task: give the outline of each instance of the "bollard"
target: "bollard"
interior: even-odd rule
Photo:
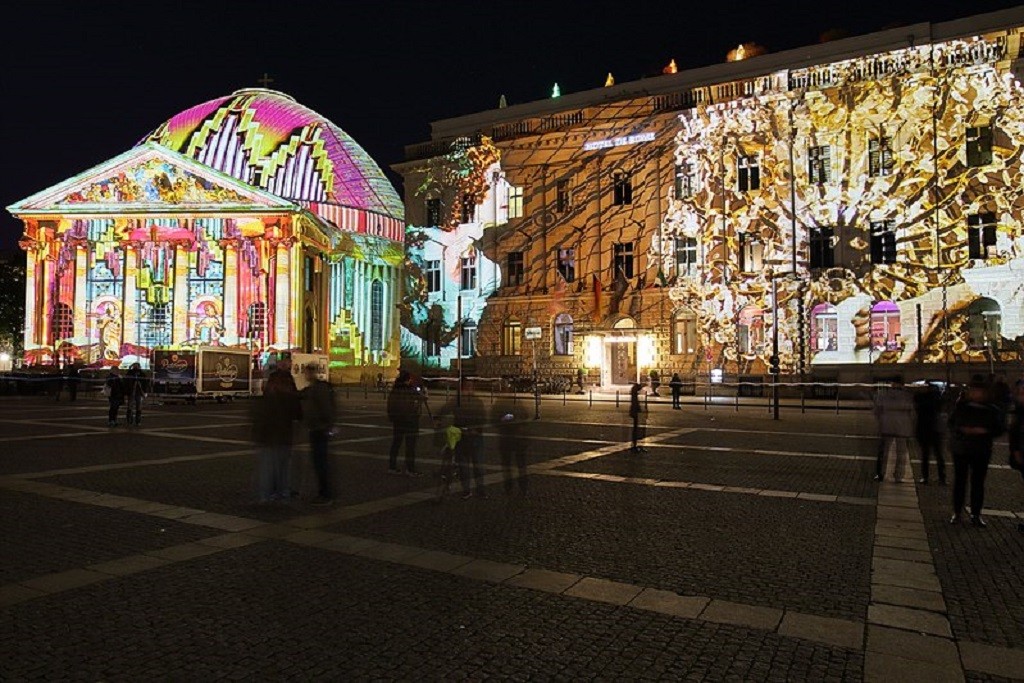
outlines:
[[[648,412],[648,406],[649,394],[645,394],[644,401],[644,410]]]
[[[445,398],[446,402],[448,401],[449,397],[449,383],[445,382]]]
[[[493,405],[495,399],[494,382],[490,382],[491,396],[491,404]]]
[[[368,398],[368,387],[364,382],[363,386],[364,392],[364,400]]]
[[[592,407],[593,403],[593,390],[591,389],[589,393],[589,407]]]
[[[345,395],[346,399],[349,399],[350,397],[350,387],[346,386],[345,390],[346,394]]]
[[[837,383],[836,388],[836,415],[839,415],[840,411],[839,395],[839,387]]]
[[[804,414],[805,412],[805,404],[806,388],[802,386],[801,389],[801,413]]]
[[[735,399],[735,411],[739,413],[739,392],[738,390]]]
[[[567,405],[566,404],[567,393],[564,389],[563,391],[563,406]]]
[[[619,390],[616,390],[616,396],[615,403],[617,409],[619,406]]]
[[[708,409],[708,399],[709,385],[707,385],[705,390],[704,403],[704,408],[706,412]]]

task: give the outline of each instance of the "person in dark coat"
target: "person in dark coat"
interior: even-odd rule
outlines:
[[[678,373],[674,373],[669,383],[670,388],[671,390],[672,404],[673,409],[681,410],[681,395],[683,383]]]
[[[925,484],[929,483],[929,463],[930,457],[934,457],[939,483],[946,484],[942,431],[944,427],[940,416],[943,402],[941,391],[936,385],[929,383],[924,391],[915,394],[916,431],[916,438],[921,456],[921,474],[920,483]]]
[[[646,452],[646,449],[639,446],[639,442],[642,438],[641,429],[641,419],[643,412],[643,407],[640,401],[640,392],[643,386],[638,383],[634,383],[631,388],[630,393],[630,399],[629,414],[632,419],[632,452],[637,453]]]
[[[953,501],[953,514],[950,519],[951,524],[959,523],[964,506],[967,485],[970,478],[970,510],[972,525],[983,528],[987,525],[981,515],[984,501],[984,486],[994,438],[1001,434],[1004,426],[1001,422],[1002,413],[993,403],[987,386],[982,377],[974,376],[949,417],[951,445],[954,466]]]
[[[508,397],[498,401],[492,411],[492,420],[498,433],[498,442],[504,479],[504,492],[511,495],[517,482],[521,494],[526,495],[528,488],[526,453],[526,442],[523,436],[523,428],[528,423],[529,417],[524,402]],[[512,465],[514,459],[517,473],[513,476]]]
[[[133,363],[125,375],[123,379],[127,404],[127,426],[140,425],[143,400],[148,392],[148,383],[139,363]]]
[[[107,379],[104,384],[103,391],[108,401],[109,410],[108,413],[108,426],[113,427],[117,425],[118,414],[125,397],[125,388],[121,377],[117,368],[111,368]]]
[[[418,438],[420,418],[423,399],[417,388],[413,386],[410,373],[402,369],[396,379],[387,400],[387,414],[393,426],[393,437],[389,454],[389,474],[400,474],[397,463],[398,453],[404,441],[405,447],[405,473],[411,476],[420,476],[415,466],[416,449]]]
[[[488,415],[483,402],[475,392],[471,381],[464,378],[460,395],[451,398],[436,416],[437,426],[440,426],[442,418],[447,415],[452,415],[452,424],[461,431],[461,437],[455,447],[455,457],[458,464],[464,500],[476,497],[486,497],[486,485],[482,461],[483,427],[487,420]]]
[[[79,382],[80,380],[79,366],[77,361],[66,367],[66,382],[71,402],[76,401]]]
[[[301,408],[294,380],[289,370],[290,364],[280,365],[269,375],[262,396],[252,401],[252,438],[257,445],[259,501],[264,503],[294,497],[290,485],[290,459],[293,440],[293,423],[302,417]]]
[[[1024,379],[1016,384],[1013,399],[1013,411],[1010,422],[1008,435],[1010,456],[1010,466],[1019,472],[1024,478]],[[1024,532],[1024,522],[1020,522],[1017,527],[1018,531]]]
[[[328,457],[328,445],[335,418],[335,405],[333,392],[330,384],[319,378],[317,366],[309,364],[304,367],[304,375],[308,385],[301,391],[302,410],[303,418],[308,431],[312,466],[317,477],[318,495],[311,503],[315,505],[330,505],[334,499]]]

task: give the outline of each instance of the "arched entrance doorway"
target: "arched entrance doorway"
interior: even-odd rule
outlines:
[[[608,352],[608,366],[610,370],[610,383],[614,385],[622,385],[634,383],[637,377],[637,350],[636,323],[632,318],[626,317],[615,322],[612,327],[611,334],[606,337]]]

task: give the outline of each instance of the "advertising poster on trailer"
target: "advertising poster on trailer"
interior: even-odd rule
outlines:
[[[189,393],[194,392],[196,376],[196,352],[189,350],[170,350],[158,349],[153,352],[154,381],[158,393]]]
[[[211,349],[204,348],[202,352],[201,377],[202,392],[239,392],[248,393],[250,389],[249,357],[247,352]]]

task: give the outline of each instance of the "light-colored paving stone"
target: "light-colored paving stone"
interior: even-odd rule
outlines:
[[[199,540],[198,543],[215,547],[227,549],[244,547],[250,545],[261,542],[266,539],[248,534],[240,533],[230,533]]]
[[[45,595],[46,593],[40,590],[17,584],[7,584],[0,587],[0,608],[16,604]]]
[[[179,520],[185,523],[208,527],[226,531],[240,532],[255,528],[264,524],[260,521],[241,517],[210,512],[204,512],[186,517]]]
[[[767,497],[788,498],[797,498],[799,492],[774,490],[763,490],[758,493],[758,495]]]
[[[328,534],[328,539],[316,544],[316,546],[327,550],[349,554],[354,554],[361,550],[380,544],[379,542],[371,539],[350,536],[339,534]]]
[[[896,572],[874,571],[871,576],[872,586],[879,585],[902,587],[935,592],[941,592],[941,585],[937,577],[925,575],[915,576],[909,576]]]
[[[439,551],[428,551],[407,560],[406,564],[426,569],[443,572],[450,572],[459,567],[472,562],[475,558]]]
[[[265,524],[245,531],[245,534],[267,539],[281,539],[296,532],[296,528],[278,524]]]
[[[867,629],[866,651],[896,656],[945,667],[959,667],[960,660],[956,645],[950,640],[934,636],[924,635],[878,625],[868,624]]]
[[[875,547],[880,546],[913,550],[930,553],[930,547],[926,539],[907,538],[903,537],[880,534],[876,534],[875,539]]]
[[[872,585],[871,598],[873,602],[922,609],[942,613],[946,613],[946,606],[941,592],[919,590],[904,587],[881,585]]]
[[[301,531],[297,531],[283,538],[283,540],[301,545],[318,545],[324,543],[333,539],[337,535],[316,529],[306,529]]]
[[[74,569],[46,575],[20,582],[21,585],[46,593],[53,593],[72,589],[110,579],[112,575],[85,569]]]
[[[116,576],[127,575],[145,571],[169,564],[170,560],[142,554],[125,557],[110,561],[87,566],[86,569]]]
[[[153,551],[147,552],[145,554],[176,562],[188,560],[224,551],[224,549],[198,543],[185,543]]]
[[[636,585],[602,579],[585,577],[565,591],[566,595],[619,605],[626,605],[641,592],[642,588]]]
[[[875,544],[873,558],[905,561],[910,562],[932,564],[932,556],[930,551],[914,550],[910,550],[902,548],[896,548]]]
[[[892,627],[920,633],[924,633],[952,638],[952,634],[948,620],[944,615],[929,611],[884,604],[871,604],[868,609],[868,619],[869,623]]]
[[[1014,649],[999,647],[968,641],[960,641],[959,648],[965,670],[977,671],[992,675],[1015,680],[1024,680],[1024,649]]]
[[[547,570],[536,568],[529,568],[520,574],[509,579],[505,584],[552,593],[562,593],[582,579],[582,575]]]
[[[697,619],[710,602],[710,598],[699,596],[682,596],[672,592],[650,588],[645,588],[627,604],[632,607],[683,618],[692,619]]]
[[[173,506],[168,508],[154,511],[150,513],[153,516],[169,519],[176,520],[203,513],[204,510],[190,508],[177,506]]]
[[[453,569],[450,573],[471,578],[496,583],[500,583],[512,578],[525,570],[525,566],[492,561],[484,559],[477,559]]]
[[[799,493],[797,498],[801,500],[806,500],[824,502],[836,502],[837,497],[834,495],[830,495],[810,493]]]
[[[875,556],[872,560],[872,570],[876,572],[889,573],[900,573],[905,575],[914,577],[935,576],[934,566],[929,562],[925,563],[879,557]]]
[[[962,683],[964,678],[959,666],[942,666],[888,654],[869,652],[865,654],[864,671],[864,683]]]
[[[361,556],[379,560],[402,564],[428,551],[426,549],[418,547],[385,542],[381,542],[367,547],[358,549],[355,554]]]
[[[778,632],[780,635],[821,642],[829,645],[859,650],[863,647],[864,631],[864,623],[854,621],[786,611],[779,626]]]
[[[701,615],[701,619],[709,621],[750,627],[765,630],[774,631],[782,619],[783,611],[779,609],[741,604],[723,600],[712,600]]]
[[[908,508],[882,505],[878,505],[877,510],[877,519],[887,521],[897,520],[902,521],[920,521],[921,517],[920,513],[916,507],[912,508]]]

